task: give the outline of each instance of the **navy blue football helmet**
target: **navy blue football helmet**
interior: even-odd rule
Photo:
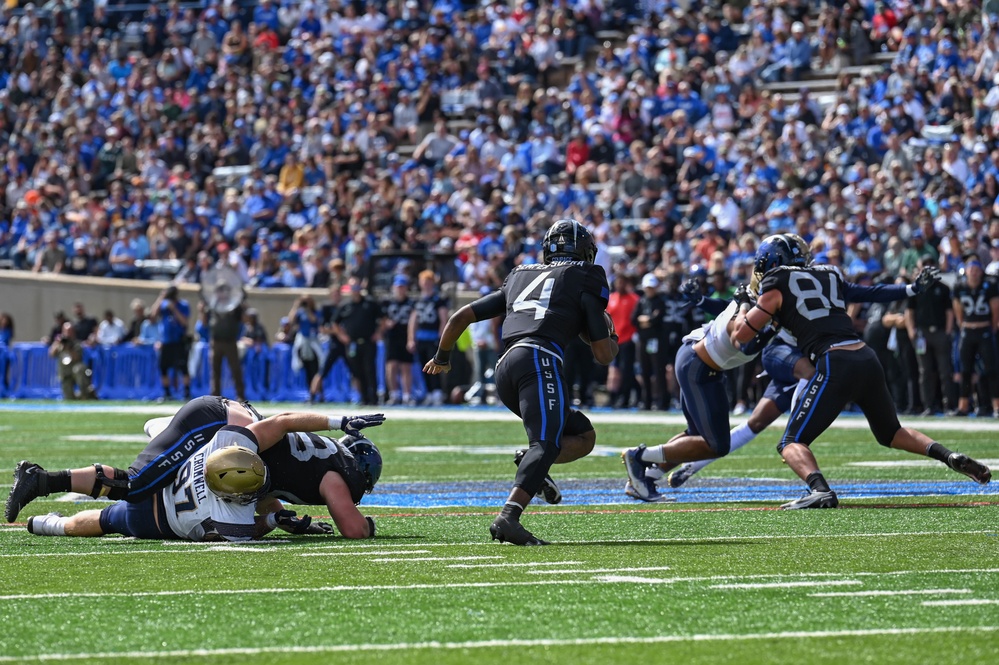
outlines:
[[[802,249],[788,236],[791,234],[781,234],[767,237],[761,243],[757,251],[754,266],[754,275],[760,281],[765,274],[776,267],[785,266],[795,266],[804,267],[807,263],[808,257],[802,254]]]
[[[542,244],[542,251],[543,263],[548,264],[555,258],[566,258],[593,263],[597,253],[597,247],[591,234],[584,226],[574,219],[566,218],[555,222],[545,234]]]
[[[784,233],[783,235],[791,241],[793,245],[795,255],[790,265],[797,267],[806,267],[811,264],[812,258],[809,246],[802,237],[794,233]]]
[[[365,478],[365,492],[370,494],[380,477],[382,466],[382,458],[376,446],[368,438],[358,438],[347,434],[340,441],[353,455],[361,472]]]

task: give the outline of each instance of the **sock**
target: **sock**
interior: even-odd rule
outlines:
[[[730,434],[731,437],[729,454],[745,445],[754,439],[758,434],[752,431],[747,423],[733,429]]]
[[[654,465],[646,469],[646,477],[653,481],[657,481],[666,475],[666,473],[659,465]]]
[[[933,442],[927,449],[926,453],[928,457],[941,462],[947,464],[949,456],[954,452],[936,442]]]
[[[29,532],[35,535],[50,536],[65,536],[65,526],[69,518],[53,513],[42,516],[36,516],[29,519],[28,526]]]
[[[653,464],[660,464],[666,462],[663,446],[655,446],[650,448],[646,448],[640,451],[638,457],[640,461]]]
[[[67,492],[71,491],[71,474],[70,470],[65,470],[54,472],[45,472],[39,475],[39,494],[42,496],[47,496],[52,493],[61,492]]]
[[[513,501],[507,501],[504,505],[502,511],[501,509],[500,517],[505,517],[514,521],[518,521],[525,507]]]
[[[809,475],[806,479],[806,481],[812,491],[817,492],[829,492],[831,489],[825,479],[821,472],[817,471]]]

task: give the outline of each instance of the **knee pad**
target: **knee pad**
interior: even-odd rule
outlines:
[[[102,464],[95,463],[95,482],[90,495],[93,498],[97,499],[105,496],[114,501],[123,499],[127,496],[129,487],[128,472],[114,467],[114,478],[108,478],[104,472]]]
[[[594,429],[591,422],[587,416],[578,410],[571,410],[565,422],[563,434],[572,436],[577,435],[581,435]]]

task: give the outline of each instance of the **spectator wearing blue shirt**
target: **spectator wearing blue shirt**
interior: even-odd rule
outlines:
[[[187,328],[190,315],[190,307],[188,302],[180,297],[176,286],[171,285],[162,291],[150,309],[151,317],[158,325],[160,344],[160,373],[163,392],[162,400],[172,399],[171,380],[170,371],[173,370],[173,389],[176,390],[176,380],[178,375],[182,377],[185,400],[190,400],[190,377],[188,371],[188,360],[189,342],[187,336]]]
[[[260,4],[256,7],[253,13],[253,23],[266,25],[276,32],[280,26],[278,12],[273,5],[272,0],[261,0]]]

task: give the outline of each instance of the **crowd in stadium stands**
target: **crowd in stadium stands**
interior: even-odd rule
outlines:
[[[340,287],[353,278],[366,286],[372,252],[394,251],[454,254],[460,285],[475,291],[498,287],[513,265],[538,261],[539,240],[553,220],[569,215],[587,224],[599,242],[599,257],[623,302],[615,318],[627,332],[640,284],[671,297],[684,277],[701,273],[706,291],[724,296],[732,283],[747,281],[758,240],[777,231],[795,231],[810,243],[817,261],[840,266],[852,280],[905,280],[925,258],[954,274],[972,254],[993,271],[999,262],[999,2],[751,0],[747,3],[658,0],[485,0],[480,4],[443,0],[225,2],[151,4],[141,16],[118,12],[114,5],[56,1],[0,12],[0,144],[6,147],[1,174],[0,260],[15,269],[142,278],[157,261],[182,261],[179,281],[192,281],[218,261],[229,265],[255,287]],[[908,334],[890,334],[901,409],[941,408],[920,400]],[[607,377],[613,403],[669,406],[668,396],[641,395],[632,368]],[[862,309],[855,313],[860,327],[905,326]],[[834,91],[809,92],[809,80],[835,78]],[[685,314],[663,324],[683,329],[697,322]]]

